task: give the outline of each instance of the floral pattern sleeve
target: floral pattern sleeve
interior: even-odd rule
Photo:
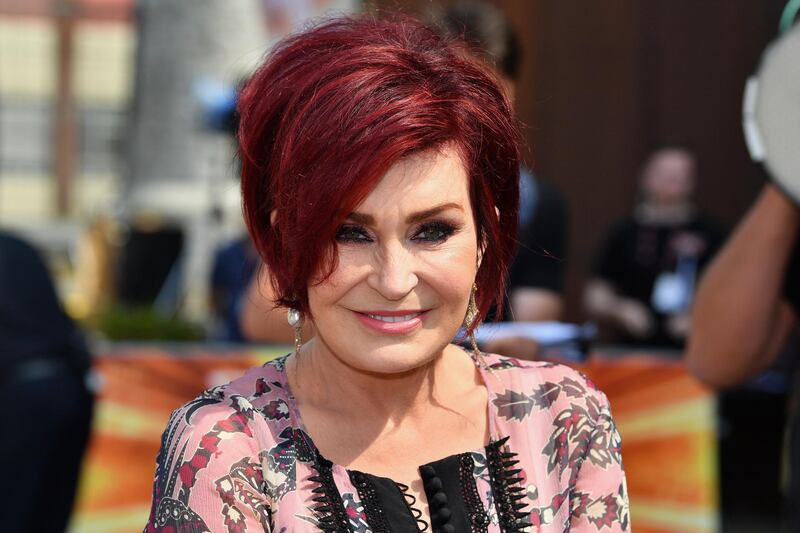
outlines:
[[[605,394],[598,390],[594,390],[587,396],[586,407],[589,419],[594,421],[583,460],[574,472],[570,485],[570,526],[577,531],[630,532],[627,489],[621,454],[621,440],[610,411],[610,406]]]
[[[243,409],[236,397],[224,399],[212,391],[174,411],[162,439],[162,445],[158,455],[151,513],[144,532],[221,532],[236,533],[270,531],[270,510],[263,489],[264,479],[257,445],[249,424],[253,410]]]
[[[497,414],[496,422],[499,433],[511,435],[512,448],[520,451],[520,468],[532,507],[529,520],[535,533],[572,531],[606,533],[629,532],[630,528],[627,490],[622,462],[620,437],[612,418],[608,399],[586,376],[566,366],[543,362],[534,362],[491,356],[492,365],[496,378],[488,380],[493,397],[492,404]]]

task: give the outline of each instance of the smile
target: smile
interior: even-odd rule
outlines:
[[[407,334],[412,332],[421,326],[424,317],[427,313],[427,310],[419,311],[407,311],[385,311],[355,312],[356,316],[363,325],[375,332],[385,334]]]
[[[394,323],[408,321],[418,316],[422,313],[420,312],[397,316],[393,316],[372,314],[367,314],[368,317],[385,322]]]

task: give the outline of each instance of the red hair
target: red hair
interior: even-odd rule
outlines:
[[[477,274],[479,314],[482,318],[492,305],[503,301],[506,274],[516,248],[519,158],[518,130],[508,100],[488,67],[419,22],[408,19],[388,21],[364,17],[335,19],[282,41],[246,84],[239,101],[240,123],[239,133],[244,217],[253,240],[270,273],[278,303],[308,313],[307,287],[313,280],[326,278],[336,267],[336,230],[395,162],[414,153],[454,145],[459,150],[470,178],[470,195],[483,259]]]

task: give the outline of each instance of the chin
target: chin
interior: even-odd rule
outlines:
[[[362,372],[387,375],[396,374],[401,374],[412,371],[429,363],[441,352],[442,346],[437,344],[398,340],[390,343],[386,342],[378,344],[374,342],[355,342],[349,345],[346,350],[336,352],[344,363]]]
[[[365,351],[356,364],[359,364],[361,370],[373,373],[384,374],[402,374],[416,369],[430,363],[439,351],[431,347],[420,346],[413,343],[400,343],[392,345],[385,345]]]

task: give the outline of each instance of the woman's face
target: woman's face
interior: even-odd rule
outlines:
[[[477,236],[469,197],[468,176],[456,149],[449,148],[415,155],[396,163],[338,230],[337,241],[338,266],[325,282],[309,286],[309,303],[319,341],[344,364],[361,371],[383,374],[399,373],[416,368],[430,361],[451,341],[463,322],[477,268]]]

